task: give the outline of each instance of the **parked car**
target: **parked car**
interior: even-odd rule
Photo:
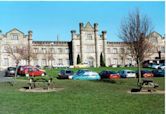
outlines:
[[[165,64],[159,64],[161,65],[157,68],[159,69],[163,69],[164,71],[165,67]]]
[[[24,71],[25,71],[25,75],[28,76],[45,76],[46,75],[46,71],[45,73],[44,71],[37,68],[25,68]]]
[[[22,66],[18,66],[17,70],[17,74],[20,75],[25,75],[25,73],[24,69],[28,68],[32,68],[34,67],[29,65],[26,65]]]
[[[151,72],[154,74],[154,77],[164,77],[165,75],[165,70],[161,69],[156,69]]]
[[[136,78],[136,73],[134,71],[130,70],[121,70],[120,72],[119,70],[119,75],[123,78]]]
[[[147,78],[152,77],[154,77],[154,73],[153,75],[152,71],[146,70],[141,70],[141,77]],[[138,70],[136,73],[137,77],[139,76]]]
[[[56,78],[61,79],[69,79],[69,76],[73,75],[75,73],[69,69],[65,69],[67,70],[62,70],[58,73],[58,77]]]
[[[158,69],[160,66],[160,64],[152,64],[151,68],[156,69]]]
[[[119,79],[120,77],[121,76],[117,73],[113,71],[109,71],[105,70],[99,73],[99,74],[102,80],[103,79]]]
[[[77,70],[77,74],[76,72],[72,77],[73,80],[100,80],[101,79],[98,73],[87,70],[79,70],[78,72]]]
[[[46,75],[46,74],[45,70],[39,69],[36,67],[32,66],[29,66],[25,65],[27,66],[20,66],[18,67],[18,71],[17,71],[19,75],[33,76],[42,76]]]
[[[16,67],[8,67],[5,72],[5,77],[14,77],[16,72]]]

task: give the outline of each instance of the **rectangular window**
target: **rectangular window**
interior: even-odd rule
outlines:
[[[68,59],[66,59],[66,64],[69,65],[70,65],[70,60]]]
[[[113,53],[117,53],[117,48],[113,48]]]
[[[110,53],[111,52],[109,47],[108,49],[107,47],[107,53]]]
[[[55,53],[55,49],[53,48],[51,48],[51,53]]]
[[[54,53],[55,52],[54,48],[49,48],[49,53]]]
[[[165,47],[161,47],[161,52],[164,53],[165,53]]]
[[[9,66],[9,59],[8,58],[4,58],[4,66]]]
[[[34,48],[34,53],[38,53],[38,48]]]
[[[45,66],[46,64],[46,59],[42,59],[42,65]]]
[[[11,40],[18,40],[18,35],[12,35]]]
[[[125,49],[124,48],[120,48],[120,53],[124,54],[125,53]]]
[[[62,53],[63,52],[62,48],[58,48],[58,53]]]
[[[42,48],[42,52],[45,53],[46,53],[46,48]]]
[[[67,53],[69,53],[69,48],[66,48],[65,51]]]
[[[116,58],[113,59],[113,64],[118,65],[118,59]]]
[[[38,59],[35,59],[34,61],[34,65],[38,65]]]
[[[63,60],[62,59],[58,59],[58,63],[59,65],[63,65]]]
[[[92,35],[91,34],[87,34],[87,40],[92,40]]]

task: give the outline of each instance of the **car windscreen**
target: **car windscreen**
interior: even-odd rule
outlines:
[[[136,73],[133,71],[127,71],[127,73]]]
[[[16,68],[12,67],[8,68],[9,72],[10,71],[14,70],[15,72]]]
[[[66,71],[66,74],[72,74],[72,71]]]
[[[141,72],[145,73],[151,73],[151,71],[145,70]]]
[[[108,74],[118,74],[116,72],[112,71],[108,71]]]

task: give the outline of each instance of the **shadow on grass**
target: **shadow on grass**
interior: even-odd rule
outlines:
[[[117,84],[124,84],[125,82],[121,80],[113,80],[107,79],[103,79],[101,80],[97,80],[92,82],[104,83],[102,82],[106,83]]]

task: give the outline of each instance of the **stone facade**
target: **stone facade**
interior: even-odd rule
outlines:
[[[91,66],[98,67],[100,66],[100,57],[101,53],[102,53],[106,66],[112,65],[113,64],[118,65],[122,65],[131,64],[135,65],[135,61],[128,55],[129,51],[127,47],[124,42],[113,42],[107,41],[107,37],[106,36],[107,32],[106,31],[102,31],[100,35],[98,32],[98,24],[96,23],[92,26],[89,22],[84,26],[83,22],[79,24],[79,33],[78,33],[74,30],[71,31],[71,41],[33,41],[33,35],[32,31],[28,31],[28,33],[26,36],[24,33],[17,29],[13,29],[5,34],[0,34],[0,68],[5,68],[9,66],[14,66],[16,65],[15,61],[5,50],[5,46],[8,45],[15,47],[14,46],[29,45],[32,52],[36,55],[36,57],[32,59],[30,64],[33,65],[37,65],[44,66],[48,65],[55,66],[63,65],[64,66],[75,65],[77,64],[77,60],[78,54],[81,58],[81,62],[83,63],[87,63]],[[146,59],[148,60],[152,60],[156,59],[157,56],[158,58],[158,53],[160,50],[161,54],[161,58],[165,60],[165,38],[160,35],[160,34],[156,32],[152,32],[150,35],[150,41],[154,44],[156,48],[155,47],[156,50],[153,55]],[[28,64],[28,60],[21,60],[20,63],[22,65]],[[29,44],[28,43],[29,40]]]

